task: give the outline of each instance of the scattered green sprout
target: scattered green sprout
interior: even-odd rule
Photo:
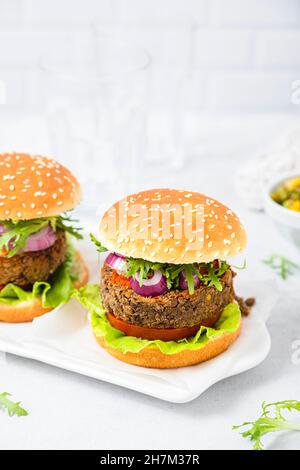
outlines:
[[[241,433],[244,438],[249,438],[253,445],[253,450],[264,450],[264,446],[262,442],[262,439],[266,434],[276,432],[287,430],[291,430],[300,431],[300,423],[293,422],[288,420],[283,416],[282,411],[286,410],[290,412],[295,411],[300,411],[300,401],[296,400],[287,400],[267,404],[263,401],[262,406],[262,414],[257,420],[250,422],[245,422],[241,425],[233,426],[233,429],[239,429],[243,427],[248,426],[247,430]]]
[[[16,402],[12,401],[9,397],[12,396],[7,392],[2,392],[4,393],[0,393],[0,409],[7,411],[8,415],[11,416],[27,416],[28,412],[23,408],[20,405],[21,402]]]
[[[262,261],[276,272],[281,278],[281,279],[285,280],[290,276],[294,274],[295,270],[299,270],[300,266],[295,263],[291,261],[285,257],[278,254],[273,254],[268,258]]]

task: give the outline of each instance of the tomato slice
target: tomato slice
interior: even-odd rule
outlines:
[[[124,276],[119,274],[114,270],[112,270],[111,279],[112,282],[116,284],[120,284],[126,287],[132,288],[131,287],[129,280],[129,279]]]
[[[152,328],[144,327],[132,324],[125,321],[117,317],[113,314],[107,312],[107,317],[111,325],[115,328],[121,331],[127,335],[136,337],[144,339],[153,340],[157,339],[165,341],[174,341],[192,336],[196,334],[199,329],[198,325],[192,327],[176,328],[170,328],[166,329],[162,328]]]

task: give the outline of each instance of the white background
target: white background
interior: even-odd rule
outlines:
[[[64,40],[64,35],[71,31],[83,36],[95,23],[104,27],[118,28],[120,38],[147,48],[152,55],[155,63],[160,63],[162,67],[181,67],[187,63],[190,71],[185,100],[186,107],[191,110],[219,111],[296,110],[291,103],[291,83],[300,77],[300,4],[298,0],[0,0],[0,79],[7,83],[7,106],[33,108],[41,105],[41,98],[38,69],[38,58],[47,47],[58,48]]]

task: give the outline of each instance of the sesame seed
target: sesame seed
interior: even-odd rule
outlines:
[[[15,187],[12,183],[9,187],[10,192],[11,191],[14,191]]]
[[[211,248],[213,244],[212,241],[209,241],[208,243],[208,247]]]

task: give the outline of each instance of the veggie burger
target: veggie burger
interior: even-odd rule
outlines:
[[[100,251],[109,251],[102,269],[100,292],[98,285],[89,285],[79,291],[78,298],[90,311],[90,321],[97,340],[109,353],[122,361],[140,366],[159,368],[172,368],[196,364],[214,357],[226,350],[238,337],[241,327],[241,311],[234,292],[233,283],[234,274],[226,259],[240,253],[246,247],[246,233],[238,217],[228,208],[216,200],[199,193],[180,190],[154,189],[131,195],[113,205],[104,215],[101,222],[99,240],[91,236]]]
[[[72,237],[81,238],[80,229],[74,226],[74,222],[67,213],[80,201],[80,185],[70,171],[52,159],[40,156],[17,153],[5,153],[0,155],[0,321],[11,322],[20,322],[29,321],[51,310],[69,299],[75,287],[83,286],[88,281],[88,272],[80,255],[72,246]]]

